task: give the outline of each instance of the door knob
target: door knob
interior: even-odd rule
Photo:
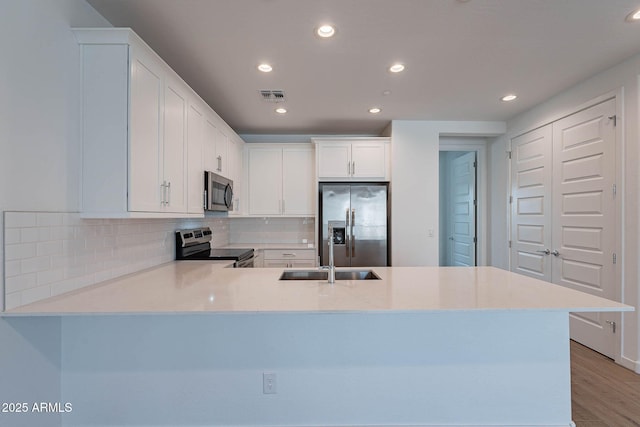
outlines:
[[[559,257],[560,255],[559,251],[557,250],[555,250],[550,253],[556,257]]]
[[[538,250],[535,252],[540,253],[541,253],[545,255],[547,255],[551,254],[551,251],[548,249],[544,249],[546,250]]]

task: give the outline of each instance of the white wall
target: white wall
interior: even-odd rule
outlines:
[[[394,120],[391,125],[392,175],[391,183],[392,215],[392,266],[437,266],[439,261],[439,149],[441,136],[496,136],[505,132],[507,126],[502,122],[467,122]],[[433,230],[433,236],[429,236],[429,230]]]
[[[74,26],[110,26],[107,22],[82,0],[9,0],[0,2],[0,113],[0,211],[13,210],[67,211],[78,209],[79,99],[79,50],[69,27]],[[56,402],[60,400],[60,374],[61,330],[60,319],[40,318],[0,319],[0,402],[26,402],[45,401]],[[0,414],[0,425],[21,426],[60,426],[60,416],[28,413],[14,416]],[[0,223],[0,241],[4,240],[3,227]],[[0,263],[0,277],[4,277],[3,263]],[[3,248],[0,244],[0,259],[4,258]],[[0,294],[5,294],[3,285]]]
[[[508,214],[510,207],[508,201],[510,192],[509,181],[509,160],[507,154],[509,142],[505,136],[501,136],[489,143],[488,166],[489,173],[488,198],[489,211],[487,229],[489,252],[487,261],[489,265],[509,270],[509,248],[507,243],[509,239],[509,229]]]
[[[619,272],[623,285],[622,302],[636,307],[636,312],[623,314],[621,359],[619,363],[640,373],[640,344],[639,340],[640,320],[637,310],[640,306],[640,295],[638,291],[638,279],[640,272],[638,241],[640,236],[638,203],[639,197],[639,185],[638,164],[640,160],[638,147],[639,143],[640,112],[638,106],[640,94],[639,86],[640,72],[640,54],[612,68],[594,76],[561,93],[527,112],[509,121],[507,134],[493,142],[491,149],[494,165],[491,178],[494,204],[492,233],[493,239],[492,263],[507,268],[508,250],[500,250],[506,246],[506,228],[508,224],[507,210],[499,208],[504,205],[500,195],[504,190],[504,183],[509,181],[508,168],[503,166],[503,153],[509,146],[510,139],[524,132],[561,118],[587,106],[591,100],[609,94],[614,94],[621,90],[623,95],[617,112],[623,153],[618,153],[619,163],[617,167],[622,181],[618,183],[618,187],[623,189],[617,193],[623,195],[622,208],[623,223],[619,225],[622,250],[621,264]]]

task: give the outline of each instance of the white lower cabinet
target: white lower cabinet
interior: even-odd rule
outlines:
[[[262,249],[255,249],[254,254],[254,259],[253,264],[254,262],[254,268],[260,268],[264,267],[264,250]]]
[[[249,215],[287,216],[315,216],[315,199],[314,194],[315,182],[313,149],[310,145],[298,146],[289,146],[260,144],[259,146],[252,146],[248,148],[248,197],[249,207],[248,211]]]
[[[264,267],[293,268],[316,268],[316,260],[315,249],[284,249],[265,249],[263,252],[263,263]]]

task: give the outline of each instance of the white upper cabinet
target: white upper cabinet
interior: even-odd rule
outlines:
[[[163,153],[162,159],[163,169],[163,189],[165,194],[163,199],[165,211],[177,213],[188,213],[187,200],[187,149],[187,138],[188,87],[177,78],[168,77],[164,89],[164,118]]]
[[[320,179],[327,177],[351,179],[351,144],[340,142],[337,143],[331,142],[322,143],[317,145],[318,165],[318,175]]]
[[[223,175],[227,174],[228,140],[233,131],[210,109],[186,83],[131,30],[115,28],[74,29],[81,50],[82,82],[82,216],[87,217],[186,217],[203,216],[203,171],[207,169]]]
[[[249,195],[249,214],[256,215],[267,215],[271,216],[282,215],[282,149],[278,148],[250,147],[248,153],[248,173]]]
[[[282,215],[299,216],[315,216],[314,194],[315,184],[313,148],[308,145],[300,146],[269,144],[257,144],[248,147],[247,151],[248,183],[248,214],[256,215],[278,216]]]
[[[228,215],[242,215],[244,212],[244,204],[242,204],[244,188],[243,183],[243,176],[242,172],[243,152],[245,143],[238,137],[231,136],[228,141],[228,163],[227,161],[228,177],[234,182],[233,189],[234,196],[233,205],[233,209]]]
[[[388,181],[390,177],[390,151],[389,138],[317,138],[313,140],[317,147],[318,169],[318,180],[354,181]]]
[[[282,154],[282,184],[283,214],[288,215],[297,215],[308,216],[315,215],[314,205],[315,199],[315,192],[314,155],[312,147],[306,147],[292,148],[288,147],[283,149]]]
[[[228,166],[228,151],[229,139],[222,129],[220,129],[220,125],[216,123],[216,119],[209,116],[206,120],[206,126],[204,144],[204,160],[205,170],[221,175],[227,178],[231,178]]]
[[[129,136],[130,140],[129,175],[129,195],[128,206],[130,211],[145,212],[153,212],[162,210],[166,193],[163,181],[162,148],[163,138],[162,134],[163,94],[163,76],[162,64],[155,58],[140,47],[133,45],[130,49],[131,76],[130,81],[130,125]],[[100,47],[86,46],[83,51],[98,49]],[[85,176],[92,172],[85,169]],[[94,129],[84,129],[89,132]],[[89,77],[85,71],[85,78]]]
[[[204,108],[200,103],[191,102],[187,114],[187,189],[188,213],[199,214],[203,214],[204,196],[204,172],[203,157],[204,123],[205,121],[203,112]]]

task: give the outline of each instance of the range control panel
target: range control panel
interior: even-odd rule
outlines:
[[[181,246],[184,247],[210,242],[212,239],[212,232],[209,227],[203,227],[203,228],[183,230],[176,231],[177,236],[178,235]]]

